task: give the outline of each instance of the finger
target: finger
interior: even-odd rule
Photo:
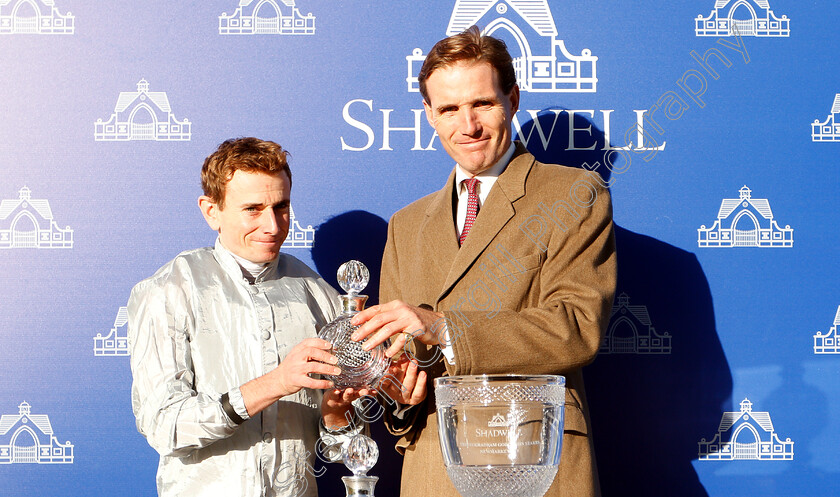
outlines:
[[[338,367],[333,365],[316,362],[306,362],[303,368],[303,373],[307,375],[312,374],[316,374],[336,376],[341,374],[341,369]]]
[[[378,385],[379,389],[390,399],[405,403],[406,399],[409,397],[410,391],[404,388],[405,375],[403,371],[398,371],[383,379]]]
[[[333,354],[325,350],[314,348],[304,349],[305,362],[317,361],[323,363],[333,365],[338,363],[338,358]]]
[[[389,319],[381,310],[374,315],[370,317],[353,332],[351,339],[355,341],[360,341],[383,327],[388,325],[392,319]]]
[[[331,381],[323,379],[317,379],[304,375],[299,378],[298,385],[303,388],[317,389],[326,390],[334,388],[334,383]]]
[[[409,401],[409,404],[414,405],[418,404],[425,399],[426,395],[426,371],[421,371],[418,376],[417,380],[417,384],[413,392]]]
[[[372,397],[376,396],[376,389],[368,388],[363,388],[358,392],[358,396],[359,398],[368,396]]]
[[[384,321],[382,326],[377,332],[372,335],[368,336],[365,342],[362,346],[364,350],[370,350],[389,339],[396,336],[401,333],[405,332],[409,329],[414,329],[409,327],[412,320],[410,318],[396,319],[396,318],[389,321]],[[388,354],[388,358],[397,354],[397,351],[402,349],[402,345],[398,347],[391,347],[392,353]],[[404,338],[401,342],[399,338],[395,338],[401,345],[405,340]]]
[[[360,325],[366,322],[373,317],[379,313],[382,306],[380,305],[373,305],[375,306],[368,307],[364,309],[352,317],[350,323],[351,325],[356,326]]]
[[[400,332],[399,336],[394,337],[390,346],[386,351],[386,357],[393,357],[402,354],[406,348],[406,345],[417,338],[421,333],[419,330],[414,333]]]
[[[324,340],[320,338],[312,337],[313,338],[308,338],[302,341],[296,346],[293,348],[297,349],[314,348],[324,350],[329,350],[332,348],[332,344],[328,341]]]
[[[331,388],[325,390],[323,399],[323,403],[328,406],[331,406],[336,403],[336,398],[337,400],[339,394],[339,390],[331,387]]]
[[[403,392],[403,397],[409,397],[414,390],[418,379],[418,369],[416,363],[411,363],[407,368],[402,384]]]
[[[408,364],[406,363],[411,362],[408,356],[404,353],[394,358],[392,358],[392,364],[401,365]]]
[[[378,312],[361,325],[353,334],[351,338],[356,341],[358,341],[385,326],[389,326],[391,334],[397,333],[407,326],[411,319],[417,320],[415,316],[407,306],[399,302],[387,304],[373,307],[378,308]],[[391,324],[396,323],[396,328]]]
[[[405,373],[407,365],[403,362],[397,362],[390,365],[388,369],[388,377],[402,378]]]

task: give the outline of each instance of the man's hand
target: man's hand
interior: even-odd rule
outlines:
[[[414,361],[409,360],[407,356],[403,355],[398,361],[391,364],[386,377],[379,385],[381,393],[403,405],[416,405],[423,401],[426,396],[427,380],[427,373],[419,370],[418,364]],[[390,378],[395,378],[400,384],[390,381]]]
[[[338,430],[348,425],[353,417],[346,414],[353,408],[352,403],[355,400],[365,396],[375,396],[378,392],[374,389],[363,388],[358,390],[352,388],[342,389],[331,389],[325,390],[321,406],[321,411],[325,426],[331,430]]]
[[[397,300],[386,303],[374,306],[365,309],[354,316],[351,321],[353,326],[361,325],[353,334],[351,338],[356,341],[369,338],[362,347],[366,350],[370,350],[391,337],[395,337],[391,345],[386,351],[386,356],[390,358],[400,354],[408,341],[415,339],[427,345],[437,345],[444,339],[441,335],[446,328],[444,314],[420,307],[413,306]]]
[[[320,389],[328,389],[333,388],[333,383],[328,380],[311,378],[309,374],[336,375],[341,374],[341,369],[335,366],[339,359],[329,352],[331,344],[324,340],[317,338],[307,338],[293,348],[277,368],[266,374],[248,382],[239,388],[249,415],[253,416],[281,398],[296,393],[303,388]]]
[[[319,338],[307,338],[294,347],[276,369],[277,373],[276,381],[280,398],[298,392],[303,388],[320,389],[333,388],[333,383],[328,380],[311,378],[309,374],[336,375],[341,374],[341,369],[336,366],[338,358],[329,352],[332,347],[330,343]]]

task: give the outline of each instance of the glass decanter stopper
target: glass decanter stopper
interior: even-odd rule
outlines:
[[[373,467],[378,459],[379,452],[376,443],[370,438],[362,434],[357,434],[342,448],[342,456],[345,466],[353,472],[353,476],[345,476],[341,478],[345,485],[347,497],[374,497],[374,489],[379,477],[366,475],[367,471]]]
[[[379,454],[378,447],[374,440],[362,434],[359,434],[352,437],[350,441],[342,449],[342,458],[345,465],[355,476],[367,476],[367,472],[377,463]]]
[[[358,327],[350,325],[350,319],[364,308],[368,296],[359,294],[369,283],[369,272],[367,267],[359,261],[352,260],[340,265],[337,274],[339,284],[348,294],[340,296],[342,312],[336,319],[322,328],[318,333],[319,337],[330,342],[332,346],[332,352],[338,359],[338,366],[343,372],[338,376],[325,375],[325,378],[334,382],[336,388],[360,388],[368,386],[374,386],[387,370],[390,360],[384,355],[389,342],[379,345],[370,351],[363,350],[362,345],[366,340],[357,343],[349,338]]]

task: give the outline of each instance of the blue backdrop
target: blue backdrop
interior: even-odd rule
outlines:
[[[376,1],[264,0],[146,1],[0,0],[0,439],[0,492],[4,495],[153,495],[157,455],[136,431],[129,401],[130,382],[123,310],[131,287],[184,249],[213,244],[214,237],[197,210],[200,164],[220,141],[250,135],[277,141],[292,152],[294,227],[286,248],[332,281],[340,261],[359,257],[377,273],[387,219],[403,205],[441,187],[453,165],[424,116],[415,78],[424,55],[437,40],[474,23],[509,43],[523,92],[515,124],[519,136],[541,160],[597,170],[612,187],[618,247],[619,285],[608,333],[597,361],[585,371],[604,495],[774,496],[831,495],[840,481],[840,346],[835,332],[840,319],[839,220],[840,91],[836,2],[791,0],[695,0],[690,2],[499,0]],[[379,426],[374,427],[384,456],[373,472],[381,477],[378,495],[398,495],[399,461]],[[323,495],[334,495],[344,467],[331,465],[320,481]]]

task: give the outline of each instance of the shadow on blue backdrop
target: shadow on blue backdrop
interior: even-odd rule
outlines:
[[[378,301],[380,273],[382,257],[387,237],[387,221],[367,211],[353,210],[334,216],[319,226],[316,231],[311,254],[318,273],[341,293],[345,293],[338,284],[336,274],[338,267],[346,261],[355,259],[365,264],[370,272],[370,282],[363,293],[369,296],[366,306],[375,305]],[[389,434],[380,420],[370,424],[371,435],[378,445],[380,453],[379,461],[368,474],[381,477],[375,489],[376,494],[386,497],[399,495],[402,458],[394,448],[397,438]],[[318,479],[319,494],[323,496],[336,496],[345,495],[345,489],[340,477],[352,475],[341,463],[326,465],[327,472]]]
[[[350,260],[358,260],[367,266],[370,272],[370,282],[362,293],[368,295],[367,306],[378,304],[379,282],[382,257],[387,237],[387,221],[376,215],[366,211],[354,210],[334,216],[318,226],[316,230],[311,255],[317,271],[324,279],[341,293],[345,293],[337,283],[337,271],[340,265]]]
[[[602,353],[584,371],[602,488],[605,496],[667,496],[704,497],[708,496],[691,464],[698,456],[698,441],[715,433],[723,411],[731,411],[732,377],[716,330],[710,288],[695,255],[658,240],[617,226],[618,281],[616,299],[608,330],[611,339],[633,338],[637,348],[613,346],[612,353]],[[641,341],[657,335],[671,337],[669,352],[640,353]],[[632,332],[634,327],[624,323],[642,323]]]
[[[697,259],[693,254],[646,235],[633,232],[615,225],[618,263],[617,290],[606,338],[594,363],[584,369],[599,475],[604,496],[687,497],[708,497],[692,465],[698,454],[698,443],[701,437],[715,432],[723,411],[731,410],[732,376],[716,329],[712,298],[707,279]],[[616,152],[605,160],[605,135],[589,119],[576,113],[573,123],[575,146],[593,150],[569,150],[568,113],[557,119],[553,112],[542,112],[537,118],[543,131],[557,125],[545,148],[531,120],[521,126],[521,135],[530,136],[528,149],[541,162],[588,168],[600,173],[602,181],[609,185],[621,179],[604,166],[608,162],[624,174],[632,174],[632,161],[642,161],[643,153],[629,153],[631,163],[621,164]]]

